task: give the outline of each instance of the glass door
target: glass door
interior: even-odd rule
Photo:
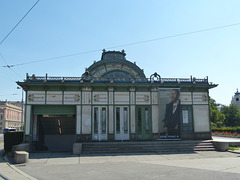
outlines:
[[[119,107],[115,107],[115,140],[129,140],[129,111],[128,109],[130,108],[123,106],[117,106]]]
[[[148,106],[137,106],[136,111],[136,125],[137,139],[140,140],[148,140],[152,139],[152,123],[150,114],[150,107]]]
[[[97,141],[107,140],[107,108],[105,107],[94,107],[93,112],[93,140],[99,140]]]

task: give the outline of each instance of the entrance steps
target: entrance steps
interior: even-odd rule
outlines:
[[[215,151],[215,148],[211,140],[198,141],[194,140],[175,140],[167,141],[160,140],[162,141],[137,141],[109,142],[86,142],[82,143],[82,154],[98,154],[119,153],[169,153],[184,152],[205,151]]]

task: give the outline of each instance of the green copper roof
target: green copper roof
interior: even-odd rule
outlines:
[[[146,78],[146,77],[142,69],[139,68],[136,64],[129,61],[125,59],[126,54],[125,54],[124,50],[120,52],[121,51],[107,51],[103,50],[102,56],[100,61],[94,62],[90,67],[86,69],[91,75],[96,77],[95,73],[96,74],[98,74],[98,77],[101,77],[111,71],[119,71],[131,73],[132,77],[142,78]]]
[[[236,91],[235,95],[240,95],[239,91],[238,90],[237,88],[237,93]]]

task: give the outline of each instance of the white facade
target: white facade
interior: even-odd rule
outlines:
[[[178,78],[162,78],[156,72],[147,79],[142,71],[136,64],[126,60],[124,51],[120,52],[114,51],[104,51],[101,60],[91,65],[81,77],[47,77],[27,76],[26,82],[18,82],[26,91],[25,141],[36,144],[43,148],[43,146],[54,147],[62,147],[61,142],[67,142],[70,148],[72,142],[111,141],[125,141],[156,140],[161,138],[166,129],[165,122],[168,112],[167,106],[173,102],[173,92],[178,92],[178,115],[173,115],[176,109],[169,114],[172,116],[176,116],[178,120],[174,137],[184,139],[211,139],[209,114],[208,93],[209,89],[218,86],[213,84],[209,84],[207,79],[186,78],[182,79]],[[167,133],[164,138],[169,138]]]

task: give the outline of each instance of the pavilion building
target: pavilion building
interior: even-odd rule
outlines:
[[[126,55],[124,51],[105,51],[104,49],[101,59],[88,67],[81,77],[53,77],[45,76],[27,75],[25,82],[17,82],[17,84],[23,88],[26,93],[25,108],[25,128],[24,141],[35,146],[36,149],[47,148],[50,150],[71,150],[73,143],[77,142],[110,141],[140,141],[155,140],[163,138],[167,139],[172,137],[184,140],[191,139],[211,139],[211,133],[209,113],[209,89],[216,87],[217,85],[209,82],[207,77],[202,79],[198,79],[194,77],[186,78],[163,78],[157,73],[153,73],[148,79],[145,75],[143,70],[133,63],[126,59]],[[179,102],[181,104],[177,134],[170,136],[166,134],[164,120],[166,116],[166,106],[171,100],[173,89],[180,91]]]

